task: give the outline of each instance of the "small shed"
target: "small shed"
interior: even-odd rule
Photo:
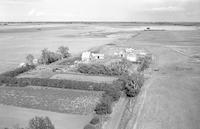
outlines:
[[[87,51],[85,52],[83,52],[81,57],[82,61],[90,61],[91,59],[91,52]]]

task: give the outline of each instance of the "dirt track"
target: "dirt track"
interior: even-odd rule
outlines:
[[[157,66],[155,66],[159,68],[159,71],[153,73],[152,77],[146,85],[142,89],[142,91],[138,97],[133,113],[135,114],[128,124],[127,129],[200,129],[200,63],[189,62],[192,55],[182,54],[172,49],[173,45],[177,47],[182,46],[180,47],[187,46],[187,48],[196,46],[195,49],[200,49],[200,38],[198,35],[200,34],[199,30],[194,31],[183,31],[143,32],[138,36],[130,40],[126,45],[137,47],[144,47],[151,52],[157,57]],[[172,47],[168,47],[169,44]]]

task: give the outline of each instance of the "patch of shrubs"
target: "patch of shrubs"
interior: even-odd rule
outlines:
[[[144,76],[142,74],[138,73],[136,73],[129,75],[127,74],[120,77],[118,81],[121,82],[122,86],[122,89],[125,93],[127,97],[134,97],[138,94],[140,90],[143,85],[144,81]]]
[[[102,101],[102,102],[97,104],[95,110],[94,110],[96,114],[101,115],[111,114],[112,113],[112,109],[111,104],[112,104],[110,100],[108,101],[109,100],[105,101],[106,100]]]
[[[114,76],[123,75],[123,74],[128,72],[129,67],[131,66],[131,62],[130,62],[126,60],[122,60],[122,61],[111,63],[111,64],[107,66],[100,64],[79,64],[78,68],[77,69],[78,72],[86,74],[99,75],[103,75]]]

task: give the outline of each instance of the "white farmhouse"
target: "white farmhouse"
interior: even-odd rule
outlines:
[[[94,59],[98,59],[103,60],[104,58],[104,54],[96,53],[92,53],[92,58]]]
[[[91,52],[87,51],[85,52],[83,52],[81,57],[82,61],[87,61],[87,62],[91,60]]]

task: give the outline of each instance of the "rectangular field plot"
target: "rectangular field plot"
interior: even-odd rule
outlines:
[[[17,127],[24,128],[24,129],[28,127],[29,120],[35,117],[36,116],[41,116],[43,117],[48,116],[54,125],[55,127],[55,129],[83,129],[86,124],[91,120],[93,116],[92,114],[88,115],[70,114],[60,113],[48,111],[26,108],[17,107],[13,106],[9,106],[0,104],[0,129],[4,129],[6,128],[13,129],[17,129]]]
[[[118,79],[116,77],[104,76],[92,76],[88,75],[74,74],[57,74],[53,76],[52,75],[51,79],[64,79],[78,81],[86,81],[98,83],[105,83],[112,84],[113,82],[114,81]]]
[[[102,92],[87,91],[73,90],[55,88],[51,88],[33,87],[0,87],[0,104],[12,105],[15,106],[29,108],[45,110],[49,110],[50,111],[63,113],[82,114],[89,114],[93,112],[94,108],[101,98]]]

